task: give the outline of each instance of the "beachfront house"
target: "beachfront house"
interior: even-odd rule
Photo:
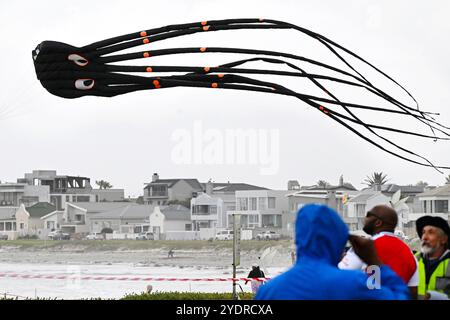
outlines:
[[[193,229],[194,231],[198,231],[204,228],[226,228],[226,219],[224,209],[224,204],[222,199],[217,197],[213,197],[206,193],[201,193],[195,198],[191,199],[191,208],[190,212]]]
[[[286,190],[254,190],[236,191],[236,210],[227,211],[227,225],[230,230],[232,228],[233,214],[239,214],[241,217],[241,225],[243,229],[251,229],[254,238],[259,232],[269,229],[282,233],[282,226],[283,216],[288,213],[289,205],[287,195],[293,191]]]
[[[13,240],[17,238],[17,227],[16,223],[15,214],[18,208],[16,207],[9,207],[3,206],[5,207],[0,207],[0,236],[6,236],[8,240]]]
[[[39,202],[30,207],[26,207],[22,204],[17,210],[15,216],[16,219],[18,236],[20,237],[29,236],[37,236],[41,239],[44,239],[47,235],[44,226],[44,222],[41,218],[56,211],[56,207],[52,204],[47,202]]]
[[[148,231],[148,218],[153,210],[153,206],[147,205],[141,205],[133,203],[122,203],[122,206],[93,215],[90,216],[90,233],[99,233],[106,229],[112,229],[113,233],[125,235],[125,234],[129,234],[133,235],[137,233]],[[143,227],[147,225],[147,229]]]
[[[93,189],[90,183],[90,178],[77,176],[65,175],[58,175],[56,170],[34,170],[30,173],[25,173],[24,177],[17,179],[17,183],[23,185],[24,191],[23,195],[20,195],[22,201],[31,201],[37,199],[42,202],[42,199],[55,205],[57,210],[64,210],[66,203],[85,202],[120,201],[124,200],[124,189]]]
[[[26,206],[30,206],[39,202],[50,202],[50,190],[48,186],[39,186],[29,185],[26,183],[18,183],[0,183],[0,207],[6,206],[7,207],[19,207],[22,203]]]
[[[154,233],[155,239],[178,240],[190,240],[194,238],[192,235],[192,225],[190,211],[188,208],[180,205],[171,205],[167,206],[156,206],[149,217],[150,231]]]
[[[92,231],[92,225],[91,218],[98,214],[106,212],[113,209],[122,208],[130,204],[127,202],[79,202],[73,203],[67,202],[65,206],[60,224],[60,229],[64,232],[74,235],[77,237],[81,237]]]
[[[176,202],[181,202],[187,205],[191,198],[195,197],[197,193],[202,191],[202,187],[197,179],[183,179],[179,178],[175,179],[160,179],[158,174],[154,173],[152,177],[152,181],[145,186],[143,200],[145,204],[158,206],[161,205],[167,205]]]

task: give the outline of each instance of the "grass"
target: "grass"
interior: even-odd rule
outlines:
[[[82,249],[84,251],[100,251],[133,250],[164,249],[173,248],[174,250],[207,249],[232,249],[233,241],[210,241],[196,240],[192,241],[170,240],[59,240],[10,240],[6,241],[0,241],[0,248],[5,247],[17,247],[18,250],[41,250],[50,249],[54,250],[61,249],[70,250],[72,247],[75,251]],[[291,240],[266,241],[248,240],[240,242],[241,250],[259,250],[271,246],[276,246],[280,245],[284,247],[288,247],[292,244]]]

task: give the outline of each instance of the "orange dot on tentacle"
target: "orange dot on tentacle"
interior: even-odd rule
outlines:
[[[211,26],[204,26],[203,29],[203,31],[208,31],[210,27]]]
[[[150,54],[148,52],[144,52],[143,55],[144,58],[146,58],[150,57]]]
[[[321,106],[318,108],[322,111],[325,109],[323,108],[325,107]]]
[[[153,83],[153,84],[155,87],[156,88],[160,88],[161,86],[160,87],[160,82],[158,80],[154,80]]]
[[[218,74],[219,79],[220,78],[223,78],[224,76],[224,74]]]
[[[206,47],[201,47],[200,50],[201,52],[205,52],[206,51]]]
[[[143,41],[144,44],[147,44],[151,41],[147,38],[145,38]]]
[[[262,22],[265,20],[263,18],[259,18],[259,21]]]
[[[140,31],[140,36],[142,37],[146,37],[147,36],[147,32],[146,31],[142,31],[141,33]]]
[[[207,21],[202,21],[201,24],[203,26],[205,26],[207,23]]]
[[[151,67],[147,67],[146,70],[146,72],[153,72],[153,69]]]
[[[218,86],[218,84],[217,83],[213,83],[211,84],[212,88],[217,88]]]
[[[204,71],[207,72],[211,71],[210,70],[210,67],[204,67]]]

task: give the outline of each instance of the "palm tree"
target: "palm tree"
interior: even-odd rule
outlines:
[[[415,186],[421,187],[425,187],[424,188],[428,186],[429,184],[427,182],[423,181],[418,181],[420,182],[417,182]]]
[[[99,189],[109,189],[113,187],[108,181],[102,180],[98,180],[100,181],[95,181],[95,182],[99,187]]]
[[[369,186],[370,187],[372,187],[376,185],[383,185],[390,179],[385,179],[387,178],[387,174],[385,174],[382,172],[376,173],[378,172],[373,172],[371,177],[367,176],[367,178],[362,182],[365,184]]]
[[[319,180],[316,184],[316,186],[321,188],[325,189],[329,186],[331,185],[326,181],[324,180]]]
[[[450,184],[450,173],[446,178],[446,184]]]

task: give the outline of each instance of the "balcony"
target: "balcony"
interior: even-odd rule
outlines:
[[[194,221],[217,221],[218,219],[218,215],[216,214],[208,214],[196,213],[191,215],[191,220]]]

